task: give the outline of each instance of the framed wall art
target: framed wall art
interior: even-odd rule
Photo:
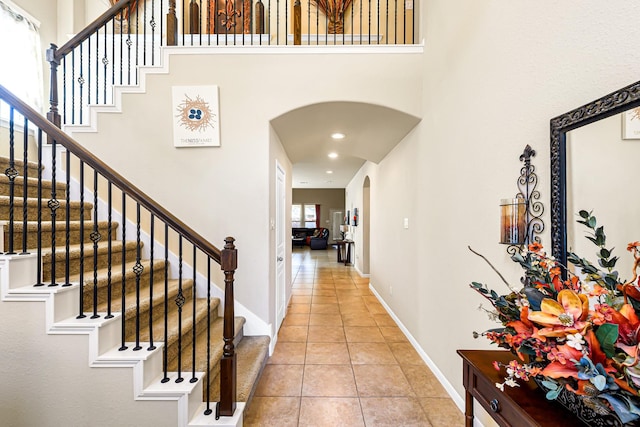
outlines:
[[[173,86],[172,92],[173,138],[175,147],[191,147],[220,146],[220,132],[219,95],[218,86]]]

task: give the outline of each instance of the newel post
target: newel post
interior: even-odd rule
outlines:
[[[189,7],[190,20],[189,18],[190,25],[189,28],[190,34],[200,34],[200,13],[199,6],[195,0],[191,0]]]
[[[166,18],[166,32],[167,30],[166,42],[167,46],[173,46],[177,45],[178,34],[177,36],[178,24],[176,14],[176,0],[169,0],[169,9]]]
[[[301,45],[301,5],[300,0],[295,0],[293,11],[294,14],[293,19],[293,27],[294,45]]]
[[[57,127],[61,128],[61,117],[58,110],[58,86],[57,69],[60,61],[56,57],[57,45],[53,44],[50,44],[50,48],[46,50],[46,59],[50,64],[50,109],[47,115],[47,119]]]
[[[237,251],[234,244],[235,239],[232,237],[226,237],[224,249],[221,252],[221,268],[224,272],[225,278],[225,292],[224,313],[223,336],[224,343],[223,352],[220,367],[220,401],[217,408],[216,417],[223,416],[233,416],[236,406],[236,356],[234,346],[235,331],[234,324],[235,320],[234,307],[234,275],[237,268]]]

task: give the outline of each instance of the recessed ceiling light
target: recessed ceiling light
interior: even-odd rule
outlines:
[[[338,132],[331,134],[331,138],[335,140],[345,139],[345,134]]]
[[[338,156],[338,154],[334,152],[332,152],[328,154],[328,157],[331,158],[337,158]]]
[[[331,174],[334,172],[331,170],[327,170],[326,172],[327,174]]]

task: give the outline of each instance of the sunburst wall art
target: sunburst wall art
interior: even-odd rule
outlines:
[[[173,86],[172,91],[172,106],[174,146],[180,147],[220,146],[219,92],[217,86]]]

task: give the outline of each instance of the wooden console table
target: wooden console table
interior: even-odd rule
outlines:
[[[338,246],[337,255],[337,263],[344,263],[344,265],[351,263],[351,248],[354,243],[352,240],[339,240],[334,243]]]
[[[458,350],[457,353],[463,358],[463,382],[465,389],[465,427],[473,427],[473,401],[474,397],[500,426],[509,427],[541,426],[584,427],[585,425],[557,402],[547,400],[543,391],[539,390],[533,381],[519,381],[520,387],[511,388],[505,385],[504,392],[497,388],[495,384],[504,382],[505,370],[496,371],[492,364],[495,361],[506,363],[517,358],[513,354],[507,351],[494,350],[490,351],[480,350]]]

